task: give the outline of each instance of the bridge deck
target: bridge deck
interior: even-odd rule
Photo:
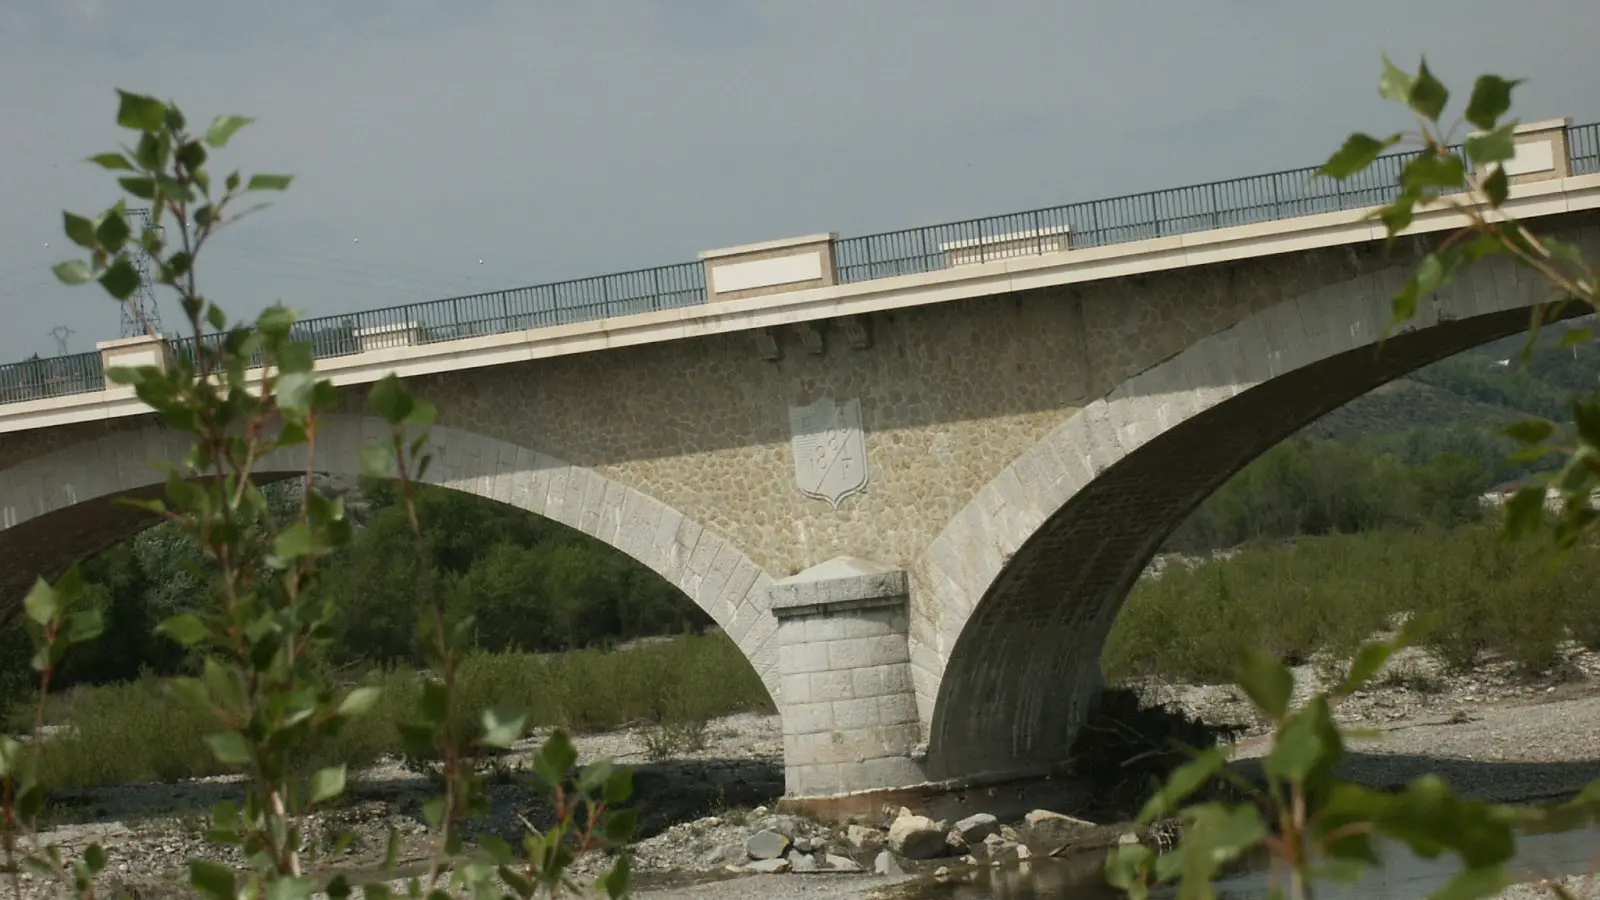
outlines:
[[[568,353],[737,328],[749,328],[974,295],[970,289],[943,296],[815,312],[813,300],[863,296],[851,287],[878,281],[886,294],[901,286],[927,290],[939,283],[984,282],[1001,265],[1003,273],[1061,269],[1065,258],[1082,272],[1046,280],[1056,284],[1172,267],[1172,261],[1106,267],[1103,262],[1180,253],[1179,266],[1377,238],[1383,233],[1350,233],[1356,212],[1383,205],[1398,195],[1398,175],[1416,151],[1385,156],[1359,176],[1341,184],[1311,167],[833,241],[836,287],[708,305],[704,266],[700,261],[303,320],[295,326],[298,339],[310,342],[318,359],[361,358],[360,366],[325,366],[341,384],[372,380],[371,366],[410,372],[438,371],[441,358],[456,358],[462,368],[554,355],[536,346],[560,341]],[[106,390],[102,352],[97,351],[0,365],[0,432],[135,412],[124,389]],[[1569,211],[1543,202],[1553,194],[1592,193],[1600,175],[1600,123],[1566,128],[1567,178],[1514,188],[1513,198],[1533,202],[1520,216]],[[1259,225],[1281,223],[1272,233],[1300,238],[1247,252],[1195,253],[1194,248],[1270,237]],[[174,352],[193,357],[195,338],[173,339]],[[1422,217],[1412,231],[1449,227]],[[65,398],[94,394],[112,396],[62,403]],[[1009,289],[1044,286],[1045,281],[1020,285],[1014,277]],[[750,315],[760,311],[783,312],[777,319]],[[570,327],[605,322],[605,329]],[[938,272],[951,277],[910,279]],[[1216,240],[1191,239],[1210,232]],[[1345,233],[1326,235],[1329,225]]]

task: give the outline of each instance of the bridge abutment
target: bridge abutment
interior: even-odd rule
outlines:
[[[837,557],[772,585],[769,607],[778,620],[778,646],[787,793],[792,796],[818,797],[910,786],[926,780],[913,754],[922,736],[912,684],[909,646],[908,580],[904,570],[850,557]]]

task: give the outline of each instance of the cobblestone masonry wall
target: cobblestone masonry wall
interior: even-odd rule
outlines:
[[[433,427],[428,450],[435,458],[428,481],[542,514],[620,549],[663,576],[709,614],[741,648],[771,692],[777,693],[776,620],[767,612],[769,577],[730,541],[653,498],[587,470],[507,442],[445,426]],[[0,469],[0,555],[9,561],[0,582],[17,597],[38,573],[53,574],[78,555],[95,552],[149,524],[148,518],[109,501],[119,495],[147,493],[165,477],[151,462],[179,463],[189,445],[184,435],[148,425],[136,430],[120,430]],[[354,478],[359,472],[358,448],[381,439],[386,427],[374,418],[337,415],[324,418],[319,429],[317,471]],[[304,448],[265,457],[257,471],[271,479],[305,472]]]
[[[1547,283],[1508,260],[1497,259],[1472,267],[1419,306],[1417,316],[1402,333],[1377,346],[1392,315],[1389,303],[1409,271],[1400,265],[1300,294],[1217,332],[1124,382],[1064,421],[990,483],[952,520],[913,568],[912,654],[919,708],[929,725],[928,773],[932,778],[1040,770],[1066,755],[1098,683],[1099,650],[1121,604],[1149,557],[1189,511],[1248,461],[1317,417],[1396,377],[1451,354],[1526,329],[1530,306],[1549,298]],[[1556,233],[1592,254],[1600,253],[1600,228],[1568,222]]]
[[[440,423],[538,451],[647,494],[734,541],[762,568],[781,578],[844,552],[902,566],[913,562],[953,516],[982,488],[1067,416],[1140,371],[1254,312],[1319,286],[1338,283],[1378,265],[1378,250],[1339,248],[907,310],[871,316],[872,347],[857,351],[831,331],[823,355],[807,354],[793,332],[781,335],[782,359],[764,361],[749,334],[727,334],[422,377],[412,383],[440,407]],[[788,410],[823,397],[860,400],[870,471],[868,488],[836,509],[806,497],[796,488]],[[118,420],[0,436],[0,471],[29,456],[137,424]],[[349,412],[359,411],[361,389],[351,391]]]

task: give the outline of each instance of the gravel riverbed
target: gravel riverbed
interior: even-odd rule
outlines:
[[[703,748],[660,762],[648,758],[645,728],[575,737],[582,763],[608,759],[635,767],[640,807],[640,838],[633,850],[639,897],[668,898],[856,898],[898,889],[956,859],[905,864],[905,874],[873,875],[883,833],[867,841],[862,833],[771,811],[782,792],[782,736],[777,717],[745,715],[712,722]],[[1336,711],[1340,721],[1375,729],[1379,736],[1354,744],[1346,775],[1374,786],[1398,785],[1426,771],[1438,772],[1465,794],[1503,801],[1537,800],[1570,793],[1600,776],[1600,656],[1571,648],[1551,675],[1526,679],[1500,663],[1488,662],[1467,675],[1449,674],[1423,652],[1401,653],[1372,687],[1343,702]],[[56,824],[41,837],[72,851],[97,840],[110,850],[109,880],[129,887],[140,900],[182,895],[184,860],[200,854],[219,856],[204,837],[202,810],[239,792],[236,780],[217,778],[169,784],[121,785],[62,793],[57,800]],[[309,823],[313,844],[328,846],[335,831],[353,832],[356,839],[337,865],[359,870],[380,860],[388,827],[402,833],[402,862],[415,865],[427,857],[428,843],[419,808],[432,789],[426,777],[392,761],[353,780],[346,800]],[[1148,702],[1167,704],[1211,722],[1243,726],[1234,750],[1238,765],[1247,767],[1267,749],[1266,731],[1235,687],[1153,684],[1135,686]],[[543,735],[536,734],[503,759],[489,782],[493,810],[474,832],[515,837],[524,818],[537,821],[541,802],[515,778]],[[778,829],[816,858],[849,859],[859,873],[822,868],[814,873],[750,874],[746,842],[757,831]],[[1313,691],[1329,667],[1310,665],[1296,669],[1299,693]],[[52,896],[42,883],[29,878],[23,897]],[[1592,879],[1570,881],[1581,896],[1597,896]],[[605,860],[585,860],[579,873],[595,874]],[[1507,897],[1532,897],[1518,886]]]

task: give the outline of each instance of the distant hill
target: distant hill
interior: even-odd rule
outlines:
[[[1593,340],[1566,347],[1559,346],[1564,335],[1578,327],[1594,327],[1594,321],[1588,319],[1546,327],[1533,358],[1525,364],[1521,357],[1527,335],[1521,334],[1475,348],[1441,361],[1381,387],[1324,416],[1304,429],[1303,435],[1317,439],[1353,442],[1427,429],[1463,429],[1490,433],[1513,421],[1535,415],[1559,421],[1570,419],[1570,397],[1600,387],[1600,349]]]

